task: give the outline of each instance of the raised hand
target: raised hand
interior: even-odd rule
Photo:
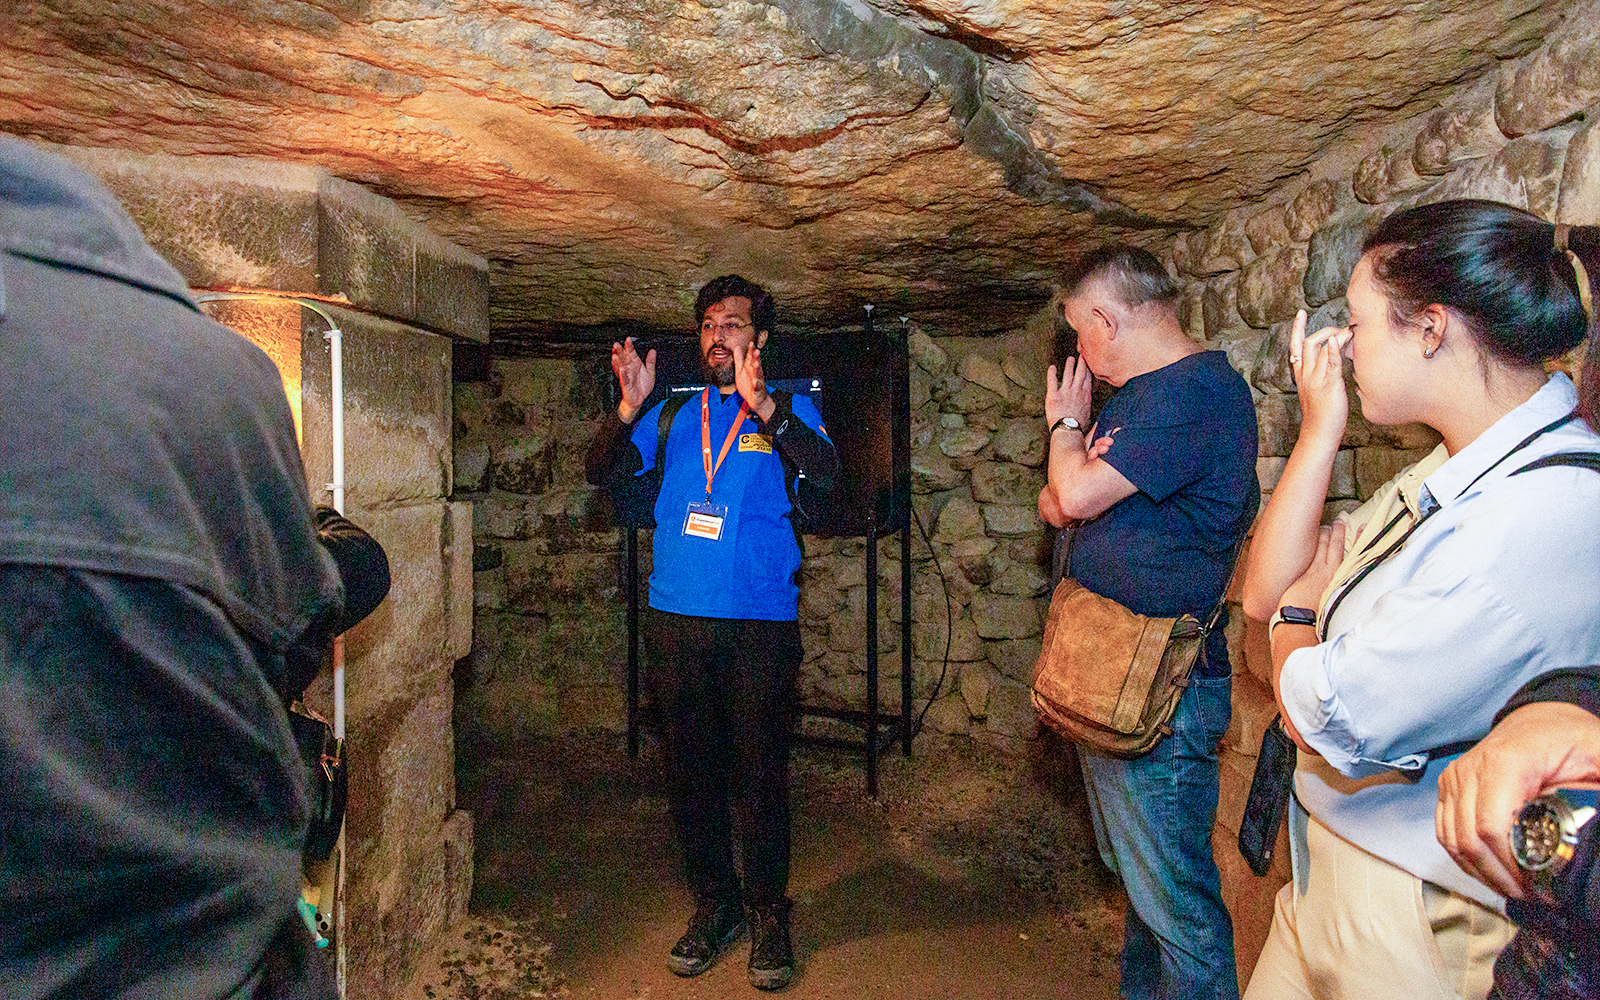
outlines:
[[[1052,427],[1064,416],[1073,416],[1083,428],[1087,428],[1091,401],[1093,376],[1086,363],[1079,358],[1069,358],[1058,383],[1056,365],[1050,365],[1046,373],[1045,414],[1047,427]]]
[[[1347,328],[1326,327],[1307,337],[1305,331],[1307,317],[1304,310],[1299,310],[1292,327],[1289,352],[1291,368],[1295,378],[1302,414],[1301,435],[1309,433],[1324,436],[1336,442],[1342,438],[1348,420],[1349,404],[1344,380],[1342,351],[1352,336]]]
[[[760,348],[753,344],[747,345],[736,344],[731,347],[734,357],[735,387],[752,412],[758,415],[764,421],[770,418],[775,409],[775,404],[767,390],[760,358]]]
[[[656,351],[652,348],[642,361],[635,350],[633,338],[628,336],[623,343],[613,343],[611,355],[611,366],[618,379],[623,399],[618,408],[619,417],[626,423],[631,423],[641,406],[653,390],[655,382]]]

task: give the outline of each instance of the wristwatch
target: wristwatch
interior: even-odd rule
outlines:
[[[1575,853],[1580,830],[1595,814],[1600,791],[1589,789],[1559,789],[1528,801],[1520,810],[1511,831],[1511,843],[1518,866],[1534,874],[1540,880],[1553,880],[1572,858]]]
[[[1069,416],[1064,416],[1059,419],[1051,426],[1049,433],[1053,435],[1054,431],[1063,427],[1067,429],[1082,432],[1083,428],[1079,421],[1073,417]]]
[[[1313,626],[1317,625],[1317,612],[1313,609],[1286,605],[1279,608],[1269,620],[1269,637],[1273,628],[1280,623],[1287,623]]]

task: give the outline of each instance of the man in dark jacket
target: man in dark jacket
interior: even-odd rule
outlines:
[[[320,541],[280,374],[262,350],[201,314],[181,277],[153,251],[111,195],[88,175],[20,140],[0,139],[0,605],[0,940],[0,996],[12,1000],[78,997],[254,998],[268,979],[269,957],[310,942],[295,913],[307,816],[301,763],[282,700],[344,618],[336,562]],[[326,980],[319,990],[307,981],[298,996],[327,996]]]
[[[1518,934],[1497,959],[1491,996],[1511,1000],[1600,998],[1600,823],[1590,818],[1579,827],[1571,858],[1540,873],[1525,872],[1517,862],[1510,831],[1524,802],[1554,789],[1600,786],[1600,665],[1549,672],[1526,684],[1502,709],[1489,736],[1449,766],[1441,776],[1436,822],[1440,842],[1466,871],[1507,896],[1507,913],[1519,926]]]

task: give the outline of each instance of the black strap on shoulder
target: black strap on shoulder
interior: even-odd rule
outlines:
[[[1548,467],[1562,466],[1586,468],[1600,473],[1600,452],[1564,452],[1549,455],[1533,461],[1514,471],[1511,475],[1518,475],[1526,472]],[[1449,743],[1429,749],[1426,753],[1430,761],[1466,752],[1479,743],[1478,739],[1468,739]],[[1420,778],[1421,769],[1415,775]]]
[[[664,476],[665,457],[667,453],[667,441],[671,426],[678,412],[692,394],[671,395],[663,404],[661,412],[658,416],[658,435],[655,462],[655,469]]]
[[[800,503],[797,488],[798,467],[792,465],[774,445],[774,451],[782,464],[784,486],[792,509],[787,516],[803,560],[804,556],[803,534],[800,519],[805,517],[805,512]],[[773,389],[770,394],[780,405],[786,404],[792,413],[792,392],[784,389]]]
[[[1600,472],[1600,452],[1563,452],[1549,455],[1531,462],[1511,474],[1516,475],[1538,469],[1555,466],[1567,466],[1585,468]]]

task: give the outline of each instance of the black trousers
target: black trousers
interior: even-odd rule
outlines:
[[[719,619],[677,615],[646,608],[642,622],[650,691],[658,707],[671,809],[684,854],[686,877],[697,899],[740,900],[755,906],[785,900],[790,868],[789,759],[796,680],[802,654],[797,621]],[[735,820],[741,848],[743,889],[734,865]]]

